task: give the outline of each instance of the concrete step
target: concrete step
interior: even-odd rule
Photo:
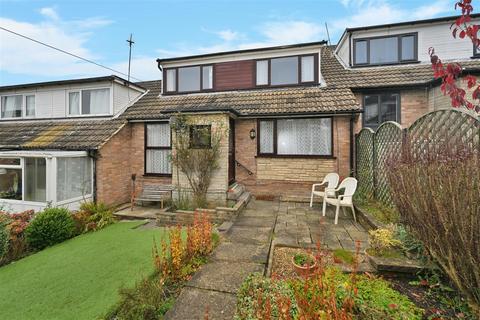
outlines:
[[[236,201],[245,191],[245,187],[241,184],[236,183],[231,187],[230,187],[227,193],[227,199],[230,200]]]

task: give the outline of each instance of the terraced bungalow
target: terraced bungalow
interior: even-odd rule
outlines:
[[[321,181],[328,172],[338,172],[343,178],[354,174],[354,136],[363,126],[375,129],[385,121],[395,121],[407,126],[427,112],[449,107],[449,99],[441,93],[438,82],[433,79],[428,48],[433,46],[443,61],[459,61],[464,69],[463,75],[480,72],[479,52],[468,41],[452,40],[449,27],[455,17],[448,17],[367,27],[346,29],[337,45],[332,46],[323,41],[282,46],[206,54],[157,60],[163,81],[150,81],[133,84],[117,77],[96,78],[49,83],[1,87],[0,152],[0,197],[10,205],[39,208],[47,203],[75,205],[86,195],[111,204],[129,203],[132,191],[132,175],[136,176],[136,192],[140,192],[145,185],[179,184],[188,189],[187,182],[171,163],[172,141],[170,122],[177,113],[187,114],[196,125],[215,130],[218,125],[228,129],[222,141],[220,167],[216,172],[209,191],[209,198],[223,202],[229,195],[245,189],[257,196],[301,197],[309,194],[312,183]]]

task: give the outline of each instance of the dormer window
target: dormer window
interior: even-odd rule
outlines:
[[[401,63],[415,62],[417,59],[417,33],[407,34],[357,39],[354,40],[353,47],[354,66],[371,65],[399,64]]]
[[[314,83],[316,79],[315,64],[316,55],[305,55],[303,56],[295,56],[257,60],[256,63],[256,86],[281,86]]]
[[[10,118],[33,117],[35,116],[35,94],[18,94],[16,95],[12,95],[2,96],[0,101],[1,109],[0,117],[5,119]]]
[[[187,93],[213,90],[213,65],[203,65],[201,66],[194,66],[174,68],[166,69],[165,73],[165,93]]]

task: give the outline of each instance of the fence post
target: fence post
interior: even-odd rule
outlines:
[[[373,194],[373,198],[377,200],[377,176],[376,169],[377,165],[376,156],[376,147],[375,140],[376,132],[378,131],[375,131],[372,136],[372,168]]]

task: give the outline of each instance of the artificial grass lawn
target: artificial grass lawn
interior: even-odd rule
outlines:
[[[49,319],[96,319],[106,313],[110,307],[118,301],[118,288],[123,287],[133,287],[135,283],[153,272],[152,251],[153,237],[158,242],[163,235],[163,229],[131,229],[141,224],[141,222],[119,222],[97,232],[82,235],[27,257],[14,263],[0,268],[0,319]]]

